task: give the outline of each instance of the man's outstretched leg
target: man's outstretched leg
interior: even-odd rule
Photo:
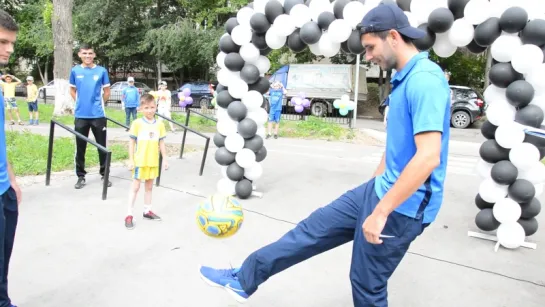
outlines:
[[[346,193],[328,205],[317,210],[277,241],[254,252],[248,256],[240,268],[220,270],[208,267],[201,267],[200,274],[208,284],[224,288],[239,302],[243,302],[256,291],[259,286],[272,276],[296,264],[328,250],[339,246],[353,240],[359,211],[366,187],[370,183],[366,183]]]

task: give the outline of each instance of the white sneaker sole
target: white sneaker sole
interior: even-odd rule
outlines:
[[[242,304],[244,304],[247,300],[239,295],[234,291],[228,288],[214,282],[210,280],[200,273],[200,267],[199,270],[199,274],[204,281],[210,286],[215,287],[222,288],[228,293],[231,295],[233,299]]]

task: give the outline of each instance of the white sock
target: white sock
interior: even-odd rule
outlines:
[[[151,209],[151,205],[145,205],[144,208],[144,214],[150,213],[149,212]]]
[[[128,215],[130,216],[133,216],[133,210],[132,205],[129,204],[128,209],[129,207],[128,211]]]

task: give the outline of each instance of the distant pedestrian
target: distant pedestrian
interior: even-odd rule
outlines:
[[[268,140],[272,134],[273,123],[275,124],[274,133],[274,138],[276,139],[278,138],[279,128],[281,116],[283,101],[284,96],[287,92],[282,83],[277,81],[273,82],[269,91],[269,114],[268,133],[266,137]]]
[[[11,125],[16,124],[12,117],[16,116],[18,121],[19,126],[24,124],[21,120],[19,111],[15,95],[17,85],[23,83],[17,77],[10,75],[2,75],[0,81],[0,85],[2,88],[4,93],[3,93],[5,100],[5,107],[8,112],[9,117]]]
[[[38,104],[38,100],[37,102],[38,94],[38,89],[36,85],[34,83],[34,79],[32,76],[28,76],[26,80],[27,82],[27,100],[29,115],[29,125],[39,125]]]
[[[157,113],[171,120],[171,107],[172,101],[171,92],[167,88],[167,81],[159,81],[159,89],[157,92]],[[169,125],[172,132],[176,132],[174,125],[169,121]],[[161,122],[162,120],[160,117],[159,119]]]
[[[140,94],[138,88],[135,87],[134,82],[135,81],[133,77],[128,77],[127,81],[129,86],[125,88],[122,93],[122,107],[125,111],[126,117],[126,125],[130,127],[131,119],[136,120],[137,113],[137,109],[140,103]]]

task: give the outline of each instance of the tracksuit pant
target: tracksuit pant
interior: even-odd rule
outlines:
[[[75,120],[75,130],[88,138],[90,129],[91,130],[97,143],[105,147],[106,147],[106,140],[107,132],[106,130],[107,122],[106,118],[87,119],[77,118]],[[87,145],[87,141],[77,138],[76,139],[76,158],[75,156],[76,173],[78,177],[84,177],[87,173],[85,170],[85,157]],[[100,175],[104,176],[106,156],[106,154],[97,149],[99,157],[100,167]]]
[[[374,189],[374,179],[347,192],[326,206],[318,209],[277,241],[256,251],[246,258],[237,274],[242,287],[248,295],[253,294],[263,282],[272,276],[300,262],[353,240],[353,248],[350,275],[354,307],[380,307],[387,306],[387,281],[399,264],[409,248],[411,242],[419,236],[429,224],[422,224],[423,212],[426,204],[421,205],[417,218],[411,218],[396,212],[391,213],[382,234],[394,238],[382,238],[383,243],[376,245],[368,243],[363,235],[362,226],[364,221],[373,211],[379,201]]]
[[[0,196],[0,206],[1,210],[0,219],[0,296],[0,307],[8,307],[12,305],[8,294],[8,275],[9,263],[13,248],[18,218],[18,206],[15,192],[11,187]]]
[[[137,114],[137,107],[125,107],[126,119],[126,125],[130,127],[131,121],[131,115],[132,117],[132,121],[136,120]]]

